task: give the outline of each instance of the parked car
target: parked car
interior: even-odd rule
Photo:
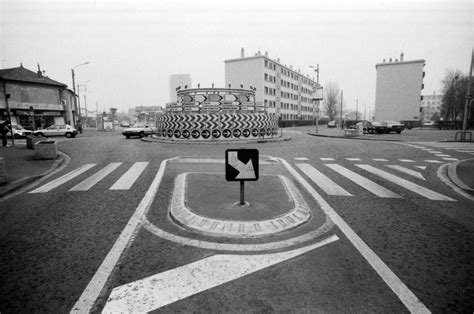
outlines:
[[[335,128],[336,126],[336,121],[334,120],[330,121],[329,121],[327,125],[328,128]]]
[[[78,130],[71,126],[66,124],[57,124],[49,126],[45,129],[40,129],[33,132],[33,135],[49,137],[50,136],[65,136],[69,138],[73,138],[78,134]]]
[[[387,126],[387,133],[394,132],[400,134],[405,128],[404,124],[401,123],[396,121],[383,121],[382,124],[383,125]]]
[[[33,132],[29,130],[27,130],[22,126],[21,125],[12,123],[11,125],[13,130],[13,136],[15,139],[27,137],[25,136],[32,134]],[[12,137],[11,132],[7,132],[7,137]]]
[[[121,133],[128,139],[132,136],[144,137],[156,133],[156,127],[152,125],[154,124],[148,123],[135,123],[131,128],[127,128]]]
[[[120,126],[123,127],[128,128],[130,127],[130,123],[129,122],[124,120],[125,121],[121,121]]]
[[[380,122],[374,121],[363,121],[362,124],[363,133],[375,134],[376,133],[380,134],[383,133],[387,133],[387,131],[388,127]]]

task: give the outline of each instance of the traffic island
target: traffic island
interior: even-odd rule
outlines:
[[[176,177],[174,190],[170,208],[170,215],[173,221],[185,228],[202,234],[219,237],[238,238],[251,238],[267,236],[281,233],[295,228],[309,221],[311,217],[311,212],[303,197],[291,181],[283,175],[264,175],[260,177],[259,183],[247,182],[245,205],[240,205],[238,184],[230,184],[226,182],[224,174],[208,173],[182,173]]]

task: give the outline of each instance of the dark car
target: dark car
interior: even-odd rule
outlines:
[[[387,126],[382,124],[381,122],[373,121],[363,121],[362,123],[363,133],[375,134],[376,133],[380,134],[383,133],[387,133]]]
[[[387,126],[387,133],[394,132],[400,134],[405,128],[404,124],[401,123],[396,121],[383,121],[382,124],[383,125]]]
[[[327,125],[328,128],[335,128],[337,124],[335,120],[331,120],[333,121],[329,121]]]

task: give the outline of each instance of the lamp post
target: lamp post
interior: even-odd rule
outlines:
[[[316,108],[313,107],[313,118],[315,121],[315,133],[318,133],[319,115],[319,99],[317,99],[316,101],[315,99]],[[309,65],[309,67],[314,69],[314,70],[317,74],[317,78],[316,87],[314,93],[319,87],[319,65],[318,63],[316,67]],[[314,117],[315,113],[316,110],[316,118]]]
[[[465,105],[463,119],[462,140],[464,141],[465,139],[467,127],[467,120],[469,112],[469,105],[472,98],[471,92],[472,72],[474,60],[474,48],[472,51],[471,62],[468,80],[467,93],[465,97],[466,98],[465,103]]]
[[[87,87],[88,86],[83,83],[87,83],[91,81],[89,80],[81,82],[78,84],[77,84],[78,102],[78,104],[80,109],[80,87],[84,87],[84,97],[85,113],[86,121],[85,125],[88,126],[88,116],[86,100]]]
[[[75,79],[75,74],[74,70],[75,68],[80,66],[89,64],[90,63],[88,60],[87,62],[76,65],[71,69],[72,77],[72,83],[74,95],[74,105],[75,103],[76,114],[78,114],[79,118],[78,120],[80,121],[81,120],[81,116],[80,107],[78,109],[78,101],[76,97]]]

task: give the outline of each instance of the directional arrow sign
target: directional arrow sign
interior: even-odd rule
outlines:
[[[257,181],[259,176],[259,154],[257,149],[227,149],[226,152],[226,181]]]

